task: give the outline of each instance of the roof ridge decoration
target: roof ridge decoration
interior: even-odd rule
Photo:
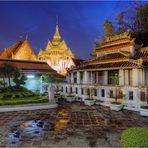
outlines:
[[[118,34],[116,34],[112,36],[104,37],[101,43],[101,44],[110,42],[115,41],[117,40],[126,38],[131,39],[131,34],[130,30],[127,30],[126,32]]]
[[[121,50],[119,50],[119,54],[120,53],[125,56],[128,57],[130,56],[130,52],[126,52]]]

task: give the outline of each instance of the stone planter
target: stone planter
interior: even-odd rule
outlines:
[[[75,101],[75,97],[73,96],[67,96],[66,99],[68,102],[74,102]]]
[[[148,118],[148,109],[142,108],[140,108],[140,115],[143,116],[147,116]]]
[[[110,109],[114,111],[118,111],[122,110],[123,106],[122,104],[111,104],[110,107]]]
[[[95,104],[95,100],[93,99],[85,99],[84,102],[85,105],[91,106]]]

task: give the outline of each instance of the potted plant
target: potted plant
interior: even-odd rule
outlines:
[[[123,107],[123,105],[121,101],[117,101],[120,99],[120,100],[123,99],[124,96],[122,91],[118,89],[118,86],[117,86],[119,82],[119,79],[120,77],[118,73],[114,73],[116,74],[110,78],[113,79],[116,85],[115,90],[115,92],[114,101],[111,101],[110,109],[116,111],[120,111]]]
[[[145,97],[146,101],[146,103],[147,105],[141,106],[140,111],[140,115],[143,116],[148,116],[148,90],[147,91],[147,96]]]
[[[89,93],[88,94],[89,97],[84,100],[84,104],[90,106],[94,105],[95,103],[95,99],[93,99],[94,87],[90,86],[88,89]]]
[[[119,90],[116,91],[117,94],[116,94],[114,99],[116,100],[112,101],[111,102],[110,109],[115,111],[119,111],[122,110],[123,106],[122,101],[121,103],[121,98],[122,100],[124,96],[123,93]],[[119,100],[120,98],[120,102]]]

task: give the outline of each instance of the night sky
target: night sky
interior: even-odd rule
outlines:
[[[3,49],[8,47],[15,43],[19,38],[22,32],[24,39],[27,32],[29,35],[29,41],[32,47],[36,54],[38,54],[40,48],[44,49],[49,38],[51,40],[55,31],[56,17],[57,15],[59,19],[59,30],[62,37],[66,42],[76,56],[84,59],[89,58],[90,53],[93,48],[93,43],[95,39],[103,34],[103,24],[105,19],[109,19],[113,21],[115,17],[116,12],[123,10],[129,2],[121,2],[117,1],[109,2],[111,1],[83,2],[84,1],[78,2],[77,1],[71,2],[49,2],[18,2],[0,2],[0,51]]]

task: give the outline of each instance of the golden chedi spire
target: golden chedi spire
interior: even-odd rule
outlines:
[[[59,32],[58,21],[58,15],[56,18],[56,29],[55,33],[53,37],[53,41],[51,42],[55,43],[55,44],[60,42],[61,41],[61,37]]]

